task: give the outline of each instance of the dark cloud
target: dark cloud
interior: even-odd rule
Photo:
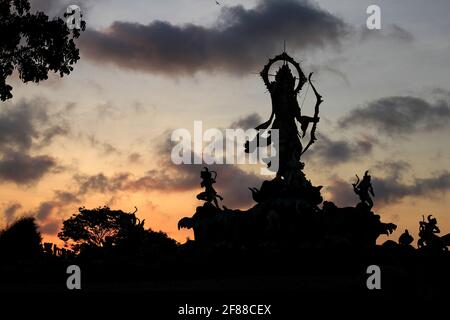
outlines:
[[[82,199],[79,194],[72,192],[59,190],[55,190],[54,193],[53,198],[47,201],[44,201],[39,204],[36,209],[32,210],[27,213],[29,215],[35,216],[40,227],[40,232],[51,235],[56,235],[58,231],[62,221],[61,217],[66,213],[68,208],[72,210],[71,205],[78,204],[82,201]]]
[[[378,142],[375,138],[364,136],[357,138],[355,142],[351,142],[341,139],[334,140],[323,134],[319,134],[318,137],[319,142],[304,155],[304,160],[314,160],[322,165],[324,164],[328,166],[335,166],[352,161],[359,160],[363,157],[371,155],[374,147]]]
[[[3,213],[7,223],[9,223],[13,222],[16,216],[17,211],[22,208],[22,205],[18,203],[12,203],[6,207]]]
[[[339,123],[342,128],[356,127],[357,126],[366,128],[369,127],[376,129],[378,133],[390,136],[407,134],[422,131],[430,131],[439,129],[448,126],[450,118],[450,108],[447,101],[439,100],[434,103],[429,103],[423,99],[409,96],[393,96],[379,99],[371,102],[366,105],[353,110],[346,116],[341,119]]]
[[[345,181],[341,178],[336,176],[331,178],[327,186],[326,185],[326,190],[331,196],[331,198],[326,200],[334,202],[337,205],[341,207],[352,206],[356,204],[358,199],[357,195],[354,194],[352,189],[351,182]]]
[[[379,207],[389,204],[396,203],[407,197],[422,197],[435,198],[444,194],[450,190],[450,172],[446,171],[434,174],[426,178],[414,178],[410,183],[406,183],[404,177],[409,171],[411,167],[409,163],[402,161],[386,161],[373,166],[380,172],[384,172],[384,177],[380,177],[372,175],[372,182],[375,192],[375,204]],[[331,200],[340,205],[353,205],[359,201],[357,196],[353,192],[351,183],[335,177],[331,181],[330,185],[327,189],[331,195]]]
[[[55,197],[54,197],[58,204],[63,205],[65,205],[74,203],[78,203],[82,200],[78,197],[78,195],[72,192],[57,190],[55,192]]]
[[[57,221],[50,221],[50,222],[42,224],[39,227],[40,232],[44,234],[52,235],[56,235],[58,233],[61,224]]]
[[[402,178],[406,172],[407,173],[411,168],[411,164],[405,161],[401,160],[384,160],[386,161],[379,162],[374,166],[374,170],[380,171],[385,173],[388,176],[393,178],[397,180]]]
[[[416,179],[415,178],[411,184],[406,184],[401,182],[395,177],[387,177],[383,179],[375,178],[373,184],[377,195],[376,200],[384,204],[397,202],[404,198],[409,196],[416,197],[426,197],[433,198],[438,195],[442,195],[450,189],[450,172],[445,171],[426,178]]]
[[[113,192],[125,189],[126,185],[129,181],[131,176],[129,173],[123,173],[117,174],[112,177],[108,177],[102,173],[95,175],[86,175],[78,174],[74,176],[74,180],[79,187],[78,194],[83,195],[93,192],[98,192],[102,193]]]
[[[57,169],[58,168],[56,160],[49,156],[32,156],[22,153],[13,152],[13,153],[4,154],[0,159],[0,181],[2,180],[12,182],[19,184],[28,184],[36,182],[53,169]]]
[[[34,141],[40,138],[41,133],[39,128],[47,124],[48,120],[48,115],[46,109],[46,102],[42,100],[35,100],[34,104],[26,100],[22,100],[15,104],[9,103],[2,106],[0,113],[0,150],[10,149],[23,150],[27,150],[31,148]]]
[[[261,0],[253,9],[246,9],[242,6],[228,7],[224,5],[214,26],[206,27],[192,24],[176,25],[163,21],[154,21],[147,25],[136,23],[116,21],[104,31],[87,30],[80,39],[81,52],[83,56],[99,63],[111,63],[127,69],[171,75],[193,74],[199,71],[215,71],[219,70],[241,74],[253,71],[267,60],[267,56],[279,53],[285,39],[289,50],[304,50],[321,48],[328,44],[339,45],[342,38],[350,32],[350,28],[344,21],[321,8],[313,2],[304,0]]]
[[[43,99],[37,98],[32,101],[21,100],[16,103],[6,103],[0,111],[0,180],[22,184],[26,184],[35,183],[47,173],[58,169],[57,161],[53,157],[46,155],[32,155],[33,151],[39,150],[51,144],[55,137],[68,135],[69,127],[66,121],[57,115],[49,113],[49,102]]]
[[[46,202],[42,202],[39,206],[36,212],[36,218],[40,221],[45,221],[49,218],[52,213],[53,209],[58,205],[54,202],[52,201],[48,201]]]

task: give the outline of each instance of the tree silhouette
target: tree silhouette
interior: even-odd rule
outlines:
[[[63,226],[61,231],[57,236],[65,242],[72,242],[73,251],[81,252],[83,248],[84,253],[99,253],[98,249],[105,249],[103,253],[121,256],[132,256],[136,257],[140,256],[151,257],[174,253],[177,247],[177,242],[169,237],[163,232],[156,232],[150,229],[144,230],[144,220],[141,222],[135,215],[136,211],[132,213],[128,213],[121,210],[111,210],[109,207],[105,206],[89,210],[83,207],[79,208],[79,212],[63,222]]]
[[[79,208],[79,212],[63,222],[63,226],[61,231],[57,236],[62,240],[66,242],[70,240],[73,244],[74,249],[77,250],[82,246],[99,247],[112,246],[116,246],[123,241],[135,235],[139,230],[143,230],[143,223],[136,218],[135,213],[127,213],[120,210],[111,210],[108,206],[91,209],[87,209],[83,207]]]
[[[141,242],[141,247],[137,247],[139,253],[146,257],[154,257],[158,256],[171,255],[175,253],[177,248],[177,242],[173,239],[168,236],[165,232],[157,232],[150,229],[145,230],[142,243]]]
[[[31,13],[29,0],[0,0],[0,97],[2,101],[12,98],[12,87],[6,83],[7,78],[17,69],[21,80],[25,83],[32,81],[37,83],[48,78],[48,71],[59,73],[61,77],[68,74],[74,69],[70,67],[79,60],[79,52],[74,41],[80,34],[80,30],[69,30],[64,20],[60,18],[51,20],[42,12]],[[85,30],[85,23],[81,23],[81,29]]]
[[[26,217],[18,220],[5,230],[0,233],[0,255],[6,259],[33,259],[38,257],[42,252],[41,242],[42,238],[37,226],[33,217]]]

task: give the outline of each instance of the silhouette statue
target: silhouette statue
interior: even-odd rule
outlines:
[[[371,177],[368,173],[368,171],[366,171],[361,181],[357,174],[357,181],[351,185],[353,185],[354,192],[359,196],[361,203],[367,205],[369,209],[373,207],[373,201],[371,197],[372,194],[373,198],[375,195],[373,189],[373,187],[371,181]]]
[[[309,82],[316,96],[315,113],[313,117],[303,116],[297,100],[297,95],[307,80],[297,62],[284,52],[274,58],[263,68],[261,75],[271,95],[272,105],[272,112],[269,120],[254,129],[261,130],[252,142],[247,141],[245,145],[246,152],[254,151],[249,148],[257,146],[261,135],[267,131],[267,143],[272,142],[273,129],[279,130],[279,144],[274,146],[279,157],[279,167],[274,179],[264,181],[260,188],[253,187],[249,188],[256,205],[244,211],[229,209],[225,207],[219,208],[217,198],[222,199],[213,188],[217,173],[206,168],[201,173],[203,192],[196,197],[205,201],[204,205],[198,207],[192,217],[183,217],[178,224],[178,228],[193,229],[196,243],[201,246],[220,245],[236,245],[240,247],[269,245],[273,246],[288,247],[303,243],[313,244],[317,246],[334,246],[338,243],[346,243],[353,247],[374,247],[379,235],[389,235],[397,228],[395,224],[381,222],[380,216],[371,211],[373,190],[368,172],[366,172],[362,181],[358,181],[352,186],[362,201],[354,208],[339,208],[331,202],[325,202],[322,208],[318,207],[323,201],[321,194],[322,186],[314,186],[303,172],[304,165],[300,160],[302,154],[316,141],[315,132],[318,121],[319,106],[323,100],[311,82],[311,73],[309,77]],[[274,82],[269,81],[269,70],[276,61],[284,62],[276,73]],[[303,149],[301,141],[311,124],[310,141]],[[298,72],[299,78],[294,77],[288,64],[293,65]],[[297,121],[300,125],[301,133],[297,130]],[[341,239],[334,242],[328,239]],[[268,167],[272,167],[269,160]]]
[[[217,198],[221,200],[222,201],[223,199],[216,191],[213,187],[213,184],[216,183],[217,173],[218,172],[213,171],[209,171],[207,167],[206,168],[205,166],[203,171],[201,171],[200,176],[202,180],[200,186],[201,184],[201,187],[205,188],[205,191],[200,193],[197,195],[197,199],[205,201],[209,203],[214,202],[215,206],[219,209]],[[214,177],[212,177],[212,174],[214,174]]]
[[[124,281],[127,292],[132,284],[138,283],[162,289],[184,289],[201,284],[200,291],[217,286],[217,278],[230,279],[230,283],[248,291],[247,274],[253,279],[263,279],[256,287],[291,289],[291,283],[305,283],[300,273],[325,275],[335,289],[335,283],[349,283],[343,289],[360,287],[353,281],[361,278],[361,267],[370,261],[383,267],[388,276],[383,281],[407,279],[407,285],[416,284],[424,286],[410,292],[426,292],[427,297],[432,293],[437,297],[447,294],[450,234],[440,237],[436,219],[431,215],[419,222],[418,251],[412,247],[414,239],[406,229],[397,242],[389,240],[379,247],[376,240],[383,235],[390,236],[397,228],[396,224],[382,222],[380,215],[372,211],[374,192],[368,171],[351,186],[361,201],[353,207],[340,208],[332,202],[324,201],[321,194],[322,186],[314,186],[304,173],[301,157],[316,140],[315,134],[322,97],[317,92],[311,80],[312,73],[307,80],[295,59],[284,52],[268,62],[260,74],[271,95],[272,113],[269,120],[255,128],[268,132],[267,141],[271,141],[275,129],[279,131],[280,142],[276,146],[279,166],[274,179],[264,181],[259,188],[249,188],[255,204],[246,210],[230,209],[225,206],[219,207],[219,200],[224,200],[213,187],[218,175],[206,167],[200,172],[202,192],[195,197],[203,202],[191,217],[179,219],[178,228],[193,229],[195,240],[180,245],[166,234],[144,228],[144,221],[136,217],[137,209],[133,212],[113,210],[106,206],[90,209],[83,207],[64,221],[58,237],[65,242],[64,249],[48,242],[42,243],[42,238],[35,220],[29,217],[19,219],[0,232],[0,292],[5,281],[9,281],[5,288],[19,288],[16,282],[37,281],[37,288],[50,281],[52,288],[66,289],[63,267],[74,264],[86,266],[88,276],[85,281],[95,281],[96,287],[108,285],[101,279],[114,279],[114,289],[119,288],[115,281]],[[67,49],[66,55],[58,58],[50,70],[68,73],[79,56],[73,44],[67,44],[66,30],[60,40],[61,21],[55,20],[55,30],[49,39],[60,39],[54,43]],[[296,96],[308,80],[316,96],[315,112],[312,117],[302,115]],[[49,68],[45,68],[36,76],[26,70],[24,81],[40,81],[46,77]],[[0,99],[10,99],[10,88],[0,75]],[[26,5],[24,12],[28,15],[28,1],[8,0],[0,8],[0,15],[11,7],[9,3]],[[273,82],[269,81],[269,68],[277,61],[284,62],[277,72]],[[303,147],[301,140],[310,128],[310,141]],[[294,77],[288,64],[294,65],[300,78]],[[50,27],[48,17],[40,15],[42,23]],[[14,37],[12,45],[12,53],[21,37]],[[293,277],[294,281],[280,281],[280,276]],[[384,290],[395,298],[399,291]],[[9,58],[1,63],[6,64],[15,54],[7,54]],[[39,59],[38,63],[48,64],[48,59]],[[318,281],[320,289],[325,288],[324,281]],[[246,151],[255,144],[246,142]],[[9,63],[5,75],[11,74]],[[45,35],[42,45],[47,47]],[[64,57],[72,57],[68,62]],[[35,288],[26,284],[25,288]]]
[[[399,244],[405,246],[409,246],[414,240],[414,238],[410,235],[408,230],[406,228],[405,231],[399,238]]]
[[[424,215],[419,223],[419,235],[418,246],[419,248],[428,249],[435,251],[448,251],[447,245],[448,247],[450,244],[450,233],[446,235],[441,237],[437,235],[440,231],[437,225],[437,219],[432,216],[433,215],[428,215],[426,222]]]
[[[260,189],[250,188],[253,198],[258,203],[251,208],[244,211],[228,209],[225,205],[222,209],[207,200],[203,206],[199,206],[192,217],[183,217],[178,224],[178,229],[186,228],[194,231],[195,242],[201,246],[228,245],[239,247],[260,246],[269,243],[274,246],[291,246],[301,242],[315,243],[321,246],[336,246],[335,242],[327,242],[327,239],[339,239],[340,243],[347,243],[352,247],[374,247],[377,239],[381,235],[389,235],[397,228],[395,224],[381,222],[378,214],[373,213],[366,204],[360,203],[354,208],[339,208],[331,202],[324,202],[322,210],[317,206],[323,201],[320,194],[321,186],[315,187],[305,178],[305,183],[299,190],[294,186],[289,186],[284,179],[276,178],[270,181],[264,181]]]
[[[315,133],[317,124],[319,120],[319,106],[323,101],[311,81],[312,73],[310,73],[308,80],[316,96],[317,101],[315,108],[315,113],[313,117],[303,116],[297,100],[297,95],[307,80],[298,63],[285,52],[270,60],[264,67],[260,74],[271,96],[272,104],[272,111],[269,120],[261,124],[254,129],[259,130],[268,130],[267,145],[272,143],[270,128],[279,130],[279,144],[274,146],[276,150],[279,161],[279,167],[277,173],[277,177],[286,179],[289,185],[295,178],[299,171],[303,169],[303,165],[300,161],[301,156],[316,140]],[[310,140],[306,147],[303,148],[297,127],[296,120],[300,123],[302,132],[301,137],[304,137],[310,123],[313,123]],[[283,61],[283,65],[280,67],[275,76],[275,81],[269,81],[269,71],[272,65],[279,61]],[[258,134],[252,144],[247,141],[245,145],[245,150],[247,153],[251,152],[250,146],[259,146],[260,134]],[[299,78],[294,77],[289,67],[288,63],[292,64],[298,72]],[[271,162],[269,158],[268,167],[271,168]]]

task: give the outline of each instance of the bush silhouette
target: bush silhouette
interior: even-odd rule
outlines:
[[[138,257],[147,256],[152,256],[173,253],[176,249],[177,245],[176,241],[168,237],[167,234],[144,229],[144,221],[140,221],[135,214],[136,211],[132,213],[128,213],[121,210],[111,210],[108,206],[93,209],[79,208],[79,212],[63,222],[63,226],[61,231],[57,236],[62,240],[70,244],[73,250],[86,256],[134,256]]]
[[[42,238],[37,226],[34,218],[30,217],[26,217],[18,220],[5,230],[0,233],[0,255],[6,260],[26,260],[38,258],[42,252],[41,242]]]
[[[150,229],[145,231],[145,235],[143,244],[143,255],[147,257],[152,256],[150,257],[165,255],[169,255],[174,254],[177,248],[177,242],[173,239],[168,236],[165,232],[157,232]]]

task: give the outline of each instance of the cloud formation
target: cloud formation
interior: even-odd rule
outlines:
[[[49,113],[48,108],[48,101],[41,99],[34,99],[33,101],[21,100],[16,103],[6,103],[0,111],[0,181],[7,181],[19,184],[28,184],[36,182],[47,173],[58,169],[57,161],[52,157],[48,155],[34,155],[33,152],[37,151],[51,144],[55,137],[67,135],[69,131],[69,127],[67,123],[56,116]]]
[[[26,215],[30,215],[35,216],[38,222],[40,231],[45,234],[56,235],[62,222],[62,218],[68,208],[70,208],[70,205],[79,204],[82,200],[78,194],[72,192],[59,190],[55,190],[52,200],[43,201],[33,210],[26,212]]]
[[[446,171],[425,178],[417,178],[410,184],[403,183],[394,177],[387,177],[383,179],[375,178],[373,183],[374,187],[377,191],[377,196],[376,200],[384,204],[391,203],[395,203],[408,196],[419,197],[427,197],[432,198],[439,194],[442,195],[450,189],[450,172]]]
[[[376,129],[378,133],[390,136],[409,134],[419,132],[437,130],[448,126],[450,118],[450,108],[448,102],[444,100],[439,100],[432,104],[421,98],[406,96],[393,96],[386,97],[370,102],[364,106],[355,109],[341,119],[339,123],[342,128],[357,127],[370,127]]]
[[[39,156],[32,156],[22,153],[14,153],[4,154],[0,159],[0,181],[3,180],[14,182],[18,184],[28,184],[37,181],[53,169],[57,170],[57,163],[55,159],[47,155]]]
[[[81,55],[98,63],[110,63],[125,69],[169,75],[191,75],[199,71],[215,71],[219,70],[240,74],[255,70],[267,60],[267,56],[279,53],[285,40],[290,50],[305,50],[322,48],[327,45],[339,45],[343,37],[350,32],[350,28],[344,21],[321,8],[313,2],[304,0],[260,0],[256,7],[247,10],[241,5],[231,7],[223,6],[219,17],[212,28],[193,24],[177,25],[157,20],[145,25],[129,22],[117,21],[105,30],[87,30],[80,39]]]
[[[4,210],[3,215],[5,218],[7,224],[12,223],[16,217],[16,212],[23,207],[22,206],[22,205],[16,202],[15,203],[9,204]]]
[[[48,116],[45,107],[45,103],[42,99],[34,103],[30,103],[27,101],[23,100],[15,104],[7,103],[7,105],[2,107],[0,114],[0,146],[1,150],[10,149],[23,150],[27,150],[31,148],[34,140],[39,139],[40,132],[39,127],[47,122]]]
[[[320,134],[318,137],[319,142],[304,155],[303,159],[307,161],[312,160],[317,161],[330,167],[353,161],[371,155],[375,144],[377,144],[377,139],[370,137],[361,137],[352,142],[342,139],[333,140],[326,135]]]
[[[107,176],[102,173],[95,175],[79,175],[74,178],[79,185],[79,193],[85,195],[89,193],[113,193],[121,191],[144,191],[180,192],[194,190],[201,192],[200,181],[200,172],[205,165],[196,164],[188,165],[175,165],[169,163],[165,166],[161,167],[157,170],[150,170],[143,175],[136,177],[128,173],[121,173],[111,176]],[[207,165],[209,169],[218,172],[217,184],[215,186],[216,190],[225,198],[223,204],[232,207],[244,207],[253,203],[250,192],[246,187],[260,187],[263,179],[255,174],[249,173],[233,165]]]
[[[170,158],[172,148],[174,144],[170,139],[170,131],[166,131],[163,137],[155,147],[155,154],[158,155],[154,160],[157,165],[157,169],[153,169],[146,172],[139,177],[127,172],[118,173],[110,176],[100,173],[93,175],[88,175],[78,174],[74,176],[74,181],[77,186],[77,194],[81,196],[93,193],[113,194],[122,191],[149,191],[180,192],[194,190],[201,191],[200,184],[200,171],[206,166],[211,170],[217,171],[218,175],[218,179],[215,188],[225,199],[223,203],[227,206],[232,207],[245,207],[253,203],[248,187],[260,187],[261,184],[265,177],[254,174],[243,170],[237,166],[233,165],[217,165],[195,164],[175,165]],[[233,121],[229,127],[254,127],[261,119],[255,114],[251,114]],[[192,157],[196,156],[191,150]]]

